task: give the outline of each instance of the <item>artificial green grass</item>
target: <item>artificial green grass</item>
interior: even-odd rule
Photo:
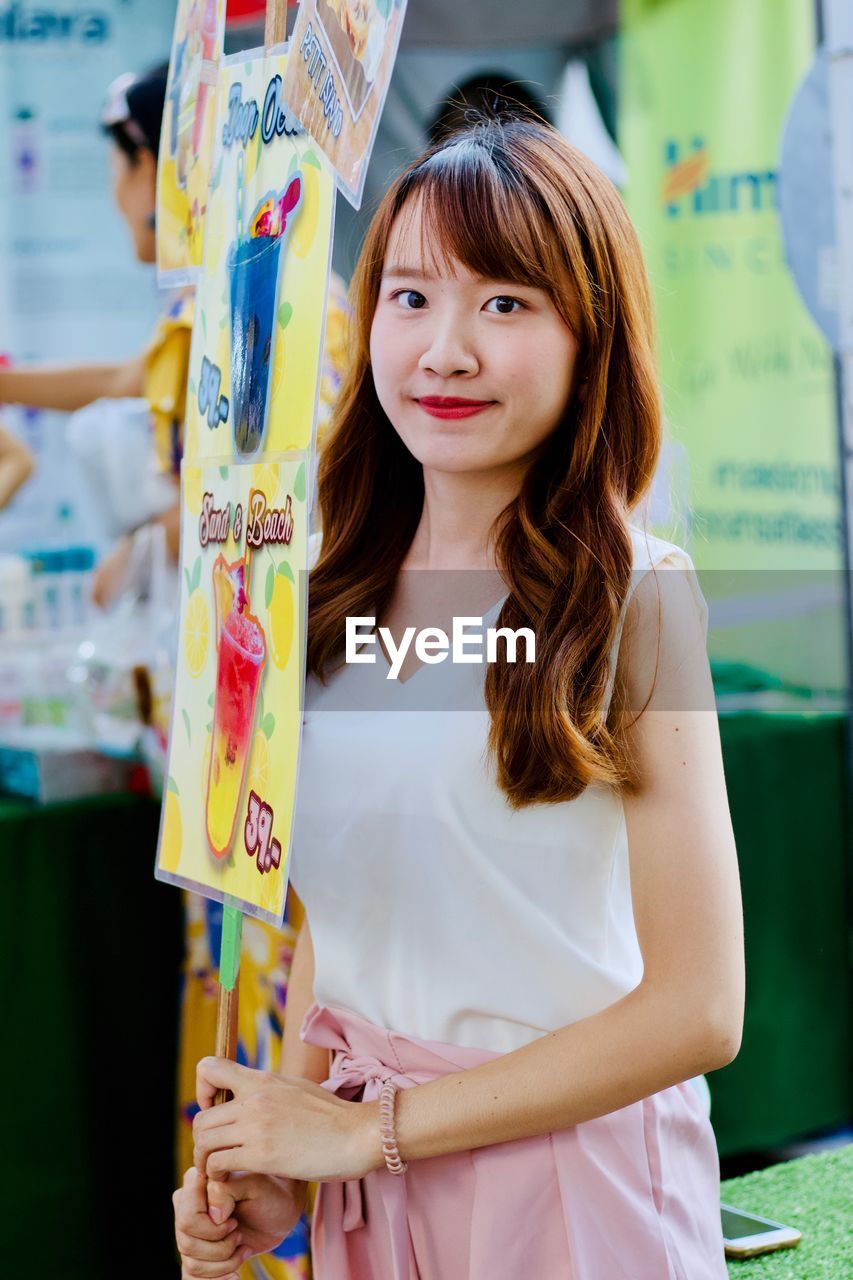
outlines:
[[[853,1143],[842,1148],[817,1155],[804,1157],[722,1182],[721,1199],[731,1206],[766,1217],[798,1229],[803,1235],[797,1248],[781,1250],[745,1261],[728,1260],[729,1280],[853,1280]]]

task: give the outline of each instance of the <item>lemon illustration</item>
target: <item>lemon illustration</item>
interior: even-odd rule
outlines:
[[[267,463],[254,465],[252,471],[252,487],[263,492],[268,505],[273,503],[277,494],[279,478],[279,471],[275,465]]]
[[[293,251],[299,259],[306,257],[313,243],[318,225],[320,196],[319,183],[319,170],[309,163],[305,163],[301,168],[304,190],[301,210],[299,210],[291,241]]]
[[[210,627],[207,601],[201,590],[197,587],[189,599],[184,626],[183,651],[187,670],[191,676],[198,677],[203,670],[208,652]]]
[[[186,510],[193,516],[199,515],[202,507],[203,493],[202,467],[184,464],[183,484],[184,502]]]
[[[282,870],[280,867],[278,871],[264,876],[261,882],[260,907],[277,915],[280,911],[281,899],[284,887]]]
[[[246,796],[252,790],[262,801],[266,801],[269,789],[269,766],[270,762],[268,740],[263,732],[257,732],[254,737],[250,761],[248,786]]]
[[[278,669],[283,670],[287,664],[292,644],[294,625],[294,601],[292,584],[286,576],[276,572],[269,609],[270,652],[273,662]]]
[[[160,865],[162,870],[172,873],[177,871],[182,849],[182,820],[179,796],[170,789],[166,794],[164,805],[164,816],[161,846]]]

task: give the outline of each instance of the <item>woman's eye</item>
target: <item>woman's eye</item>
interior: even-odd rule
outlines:
[[[426,300],[425,296],[417,291],[411,290],[401,290],[394,293],[393,298],[399,305],[405,309],[415,310],[423,308],[426,304]]]
[[[499,295],[487,301],[484,308],[494,314],[499,314],[503,315],[514,314],[517,309],[523,309],[524,305],[520,300],[506,295]]]

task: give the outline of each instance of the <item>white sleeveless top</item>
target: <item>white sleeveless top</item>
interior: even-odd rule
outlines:
[[[421,666],[402,683],[387,679],[388,662],[377,645],[375,666],[342,666],[325,685],[308,678],[290,878],[306,909],[315,949],[315,1000],[344,1007],[379,1025],[424,1039],[504,1053],[613,1004],[637,986],[644,972],[632,911],[626,830],[622,799],[614,789],[595,784],[571,801],[511,811],[484,756],[489,720],[483,697],[484,665]],[[682,549],[632,528],[634,558],[633,591],[644,571],[672,555],[691,571],[694,564]],[[706,605],[691,573],[694,593],[707,621]],[[455,681],[458,697],[447,697],[448,681]],[[502,601],[483,620],[492,626]]]

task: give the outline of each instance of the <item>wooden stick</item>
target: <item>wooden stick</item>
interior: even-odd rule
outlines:
[[[287,0],[266,0],[266,9],[264,43],[266,48],[283,43],[286,39],[287,13]]]
[[[219,990],[216,1035],[215,1056],[236,1060],[238,1020],[239,985],[235,985],[232,990],[227,990],[220,985]],[[215,1095],[215,1106],[229,1100],[230,1092],[221,1088]]]

